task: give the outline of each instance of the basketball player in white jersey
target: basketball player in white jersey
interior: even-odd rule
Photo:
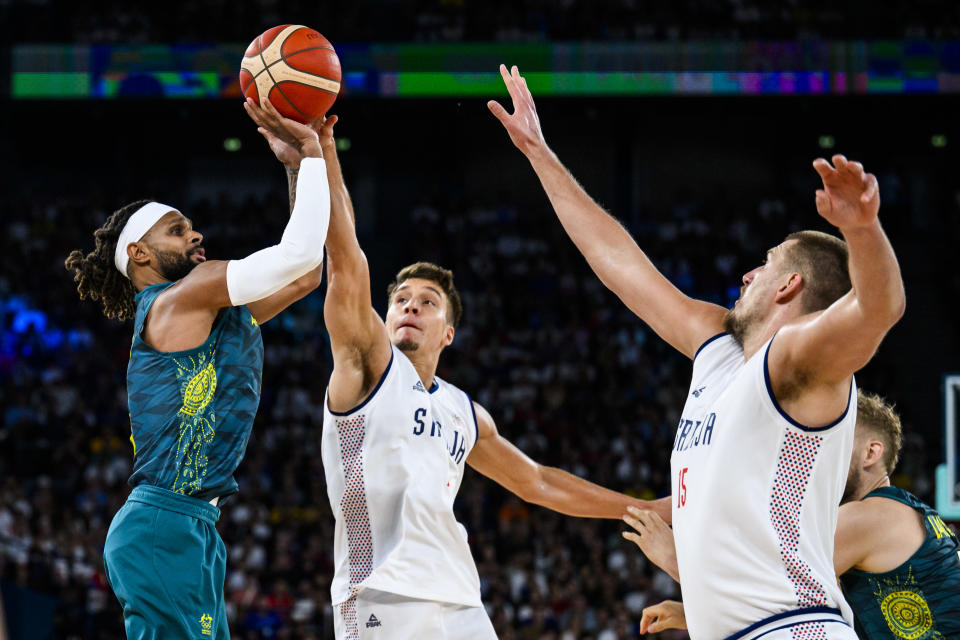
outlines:
[[[833,567],[833,534],[852,449],[856,406],[853,373],[866,364],[904,310],[905,298],[897,260],[878,220],[879,196],[876,178],[842,156],[813,162],[824,184],[815,199],[819,215],[839,229],[846,242],[820,232],[798,232],[767,252],[765,263],[744,275],[740,299],[731,310],[685,296],[656,269],[626,230],[590,198],[545,143],[531,94],[517,69],[500,69],[512,100],[513,115],[493,100],[487,105],[532,164],[563,226],[604,284],[662,338],[693,360],[693,377],[676,435],[672,456],[672,518],[688,628],[693,640],[720,638],[854,638],[851,614],[837,584]]]
[[[451,272],[429,263],[417,263],[400,270],[388,291],[388,311],[384,321],[372,308],[368,265],[356,238],[352,207],[338,161],[330,126],[319,129],[331,187],[331,218],[327,239],[328,287],[323,311],[335,359],[324,410],[322,453],[330,501],[335,517],[335,576],[331,588],[337,638],[418,639],[480,639],[497,637],[480,600],[480,584],[464,527],[456,521],[452,508],[466,464],[526,500],[572,516],[618,519],[630,504],[669,514],[669,501],[645,502],[601,487],[558,469],[540,466],[499,435],[491,415],[463,391],[435,375],[441,351],[452,342],[462,309]]]

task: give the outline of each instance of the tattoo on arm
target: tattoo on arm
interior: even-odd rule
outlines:
[[[296,191],[299,169],[288,168],[286,168],[286,172],[288,183],[288,192],[290,213],[292,213],[294,207],[296,196]]]

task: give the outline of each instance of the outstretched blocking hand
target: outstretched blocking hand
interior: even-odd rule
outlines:
[[[848,161],[843,155],[837,155],[832,158],[833,166],[823,158],[818,158],[813,162],[813,166],[822,179],[824,188],[816,191],[816,207],[822,217],[841,230],[866,226],[874,223],[877,218],[880,202],[877,179],[873,174],[865,173],[861,163]]]
[[[321,145],[316,125],[306,125],[282,116],[268,100],[263,101],[263,106],[258,105],[253,99],[249,98],[244,102],[244,108],[253,121],[258,125],[258,131],[267,141],[277,158],[288,168],[298,168],[302,157],[322,157]]]
[[[513,66],[509,74],[505,65],[500,64],[500,72],[512,100],[514,113],[509,115],[504,107],[494,100],[490,100],[487,105],[491,112],[503,124],[515,146],[527,155],[531,152],[546,146],[535,105],[525,79],[520,74],[517,67]]]
[[[639,632],[643,634],[661,632],[668,629],[686,629],[685,611],[682,602],[668,600],[643,609]]]

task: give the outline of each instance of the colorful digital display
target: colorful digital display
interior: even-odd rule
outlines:
[[[344,71],[343,90],[349,94],[385,97],[457,97],[499,95],[505,93],[496,69],[500,62],[520,65],[534,93],[544,96],[717,95],[772,95],[960,93],[960,41],[832,42],[802,42],[569,43],[521,45],[477,44],[346,44],[337,47]],[[240,95],[237,76],[243,45],[89,46],[21,45],[13,47],[11,96],[18,99],[154,97],[175,98],[236,98]]]

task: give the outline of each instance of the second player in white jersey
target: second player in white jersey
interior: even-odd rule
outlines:
[[[494,637],[494,629],[481,604],[480,584],[465,530],[454,518],[453,504],[466,464],[525,500],[573,516],[617,519],[631,505],[658,511],[669,518],[669,505],[663,501],[649,503],[603,488],[557,468],[540,466],[500,435],[490,414],[457,388],[435,376],[441,353],[452,342],[463,311],[451,272],[431,263],[419,262],[400,270],[388,288],[388,312],[383,319],[372,309],[368,267],[355,235],[352,208],[341,174],[332,135],[321,138],[331,187],[331,218],[327,241],[328,289],[323,311],[331,342],[334,365],[327,391],[324,421],[323,458],[331,506],[336,517],[335,550],[336,573],[331,590],[337,638],[464,640]]]
[[[361,406],[342,414],[324,410],[322,453],[331,507],[336,516],[333,603],[341,603],[365,587],[416,598],[481,607],[479,579],[467,541],[467,531],[454,517],[453,503],[463,477],[465,461],[477,440],[478,426],[472,403],[466,393],[437,377],[431,389],[425,387],[407,356],[394,346],[391,361],[377,388]]]
[[[837,584],[833,564],[833,545],[838,506],[843,494],[852,449],[856,416],[856,392],[851,383],[848,407],[834,423],[818,428],[807,428],[786,415],[771,392],[766,364],[770,341],[745,362],[743,349],[730,335],[722,334],[707,342],[694,357],[692,381],[675,438],[671,459],[674,533],[688,629],[694,638],[725,638],[749,629],[742,637],[746,640],[768,631],[770,622],[784,625],[805,621],[796,629],[821,632],[823,637],[855,637],[851,629],[852,615]]]
[[[488,107],[533,167],[563,227],[603,283],[666,342],[691,359],[709,338],[725,330],[732,338],[708,347],[717,359],[715,370],[703,371],[698,361],[695,375],[711,379],[696,381],[690,391],[694,401],[685,408],[674,457],[673,499],[692,501],[687,515],[677,507],[678,553],[690,552],[681,562],[685,605],[699,609],[690,628],[694,640],[719,638],[752,610],[758,617],[734,636],[784,634],[797,638],[823,638],[846,625],[824,623],[824,632],[806,634],[808,619],[768,620],[786,611],[783,581],[795,580],[798,602],[832,602],[829,558],[815,541],[832,534],[850,451],[841,425],[829,426],[850,407],[854,373],[870,360],[887,332],[905,312],[905,296],[897,260],[878,218],[880,199],[877,178],[840,154],[812,162],[823,183],[814,196],[819,216],[838,229],[844,238],[816,231],[795,232],[769,251],[763,264],[743,275],[740,297],[731,310],[684,294],[659,272],[626,229],[591,199],[546,144],[531,92],[517,68],[500,67],[514,113],[492,100]],[[826,428],[812,439],[792,423]],[[694,182],[700,178],[692,168],[680,167],[679,175]],[[710,259],[713,244],[696,247],[700,259]],[[717,613],[720,629],[710,626],[709,612]],[[758,516],[768,510],[773,514],[767,524]],[[739,356],[733,350],[732,341],[743,349]],[[715,230],[722,245],[723,228]]]

